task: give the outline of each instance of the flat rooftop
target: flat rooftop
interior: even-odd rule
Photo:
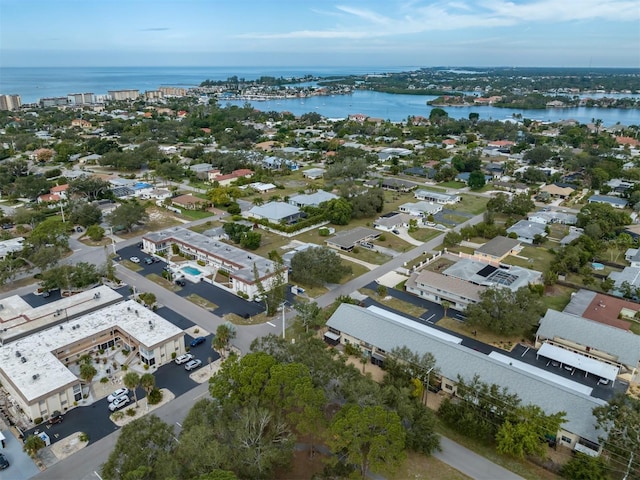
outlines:
[[[107,286],[100,286],[95,288],[53,301],[37,307],[32,307],[21,297],[17,295],[0,300],[0,337],[3,342],[8,342],[65,321],[104,307],[122,300],[122,295]]]
[[[6,344],[0,347],[0,370],[22,393],[26,400],[30,401],[74,383],[79,379],[51,352],[62,351],[68,346],[110,330],[116,328],[134,338],[149,350],[177,336],[183,335],[183,331],[153,312],[132,300],[128,300],[99,310]]]

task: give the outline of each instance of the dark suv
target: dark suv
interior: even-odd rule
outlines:
[[[0,470],[3,470],[9,467],[10,465],[10,464],[6,458],[1,452],[0,454]]]
[[[55,413],[49,418],[48,423],[50,425],[61,423],[63,420],[63,416],[62,414],[58,412],[59,413]]]

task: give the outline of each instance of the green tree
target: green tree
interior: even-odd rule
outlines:
[[[88,200],[91,201],[99,199],[108,198],[111,194],[109,183],[97,177],[91,176],[83,176],[69,182],[69,193],[72,197],[77,195],[84,197]]]
[[[379,297],[386,297],[388,292],[388,290],[386,286],[382,284],[379,284],[377,288],[377,293]]]
[[[40,450],[46,446],[44,440],[40,437],[36,435],[29,435],[25,441],[23,447],[23,451],[27,453],[30,457],[34,458],[37,454],[39,450]]]
[[[452,247],[458,245],[463,240],[463,236],[459,233],[454,231],[449,231],[445,236],[444,240],[443,241],[443,245],[446,247]]]
[[[466,323],[472,326],[479,326],[494,332],[507,335],[524,332],[536,324],[540,317],[544,313],[545,308],[538,293],[525,286],[514,292],[505,288],[489,288],[480,293],[480,301],[467,307],[465,314],[467,318]]]
[[[71,205],[71,210],[69,216],[69,221],[73,224],[77,224],[86,228],[90,226],[99,224],[102,220],[102,212],[96,205],[85,202],[76,202]]]
[[[148,219],[148,215],[144,206],[136,200],[132,200],[117,207],[112,213],[108,215],[106,220],[112,227],[123,228],[127,231],[131,231],[134,225],[143,222]]]
[[[619,464],[624,465],[621,469],[626,470],[627,464],[631,465],[628,478],[640,478],[640,461],[638,461],[638,453],[640,449],[640,399],[620,393],[604,405],[595,408],[593,412],[597,422],[597,428],[606,434],[600,440],[604,444],[605,450],[616,456]]]
[[[137,388],[140,384],[140,376],[135,372],[128,372],[123,379],[124,384],[127,388],[133,392],[135,401],[136,407],[138,406],[137,401],[137,391],[136,393]]]
[[[171,478],[178,478],[178,466],[172,454],[175,445],[173,427],[165,423],[154,415],[146,415],[122,427],[120,435],[113,450],[102,467],[101,474],[105,480],[128,480],[132,479],[157,480]]]
[[[86,234],[90,239],[94,241],[98,241],[102,240],[103,237],[104,239],[105,232],[104,228],[98,225],[91,225],[86,229]]]
[[[28,240],[29,245],[35,249],[43,247],[47,245],[52,245],[67,249],[69,236],[67,225],[58,217],[50,217],[38,224],[32,231]]]
[[[86,363],[82,363],[80,366],[80,376],[86,383],[90,384],[97,373],[96,369],[93,365]]]
[[[405,457],[405,433],[397,413],[386,410],[380,406],[372,406],[346,405],[338,412],[329,428],[327,443],[334,454],[333,461],[338,462],[341,454],[344,462],[357,465],[361,478],[366,478],[370,470],[383,473],[392,472],[401,464]]]
[[[322,310],[316,302],[310,302],[296,301],[293,306],[297,313],[297,319],[302,325],[306,334],[309,330],[309,327],[315,327],[321,315]]]
[[[260,247],[262,236],[259,232],[251,231],[245,232],[240,241],[241,248],[242,247],[250,250],[254,250]]]
[[[478,190],[485,186],[486,180],[484,175],[481,171],[477,170],[471,172],[467,183],[471,190]]]
[[[561,425],[565,420],[565,411],[550,415],[546,415],[541,408],[535,405],[519,406],[508,415],[506,420],[496,434],[497,452],[523,458],[527,455],[542,457],[545,452],[546,443],[543,442],[548,435],[554,438]]]
[[[342,265],[342,260],[336,252],[326,247],[312,247],[299,252],[294,255],[291,261],[291,279],[306,285],[322,285],[325,283],[337,283],[346,275],[351,272],[351,268]]]
[[[353,209],[351,204],[345,198],[337,198],[321,204],[320,207],[324,209],[327,217],[332,224],[339,225],[347,225],[351,219]]]
[[[236,332],[235,327],[229,323],[225,323],[218,326],[212,343],[212,348],[219,352],[222,358],[225,358],[225,353],[229,346],[231,340],[236,337]]]
[[[144,373],[140,378],[139,382],[141,387],[145,390],[146,394],[148,400],[149,395],[155,387],[155,376],[151,373]]]
[[[448,118],[448,114],[444,109],[440,108],[433,108],[430,112],[429,117],[430,122],[431,122],[437,125],[440,125],[445,122]]]
[[[570,480],[609,480],[607,465],[602,456],[594,457],[579,452],[575,452],[571,459],[561,468],[560,472],[561,476]]]

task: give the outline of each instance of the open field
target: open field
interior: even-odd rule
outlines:
[[[472,327],[461,321],[449,317],[445,317],[436,323],[439,326],[475,339],[481,342],[509,351],[520,342],[525,342],[526,338],[519,336],[508,337],[503,335],[499,335],[476,326]]]
[[[362,288],[359,292],[369,296],[376,301],[392,309],[405,313],[410,316],[415,317],[419,317],[424,314],[427,310],[418,306],[398,299],[391,296],[382,297],[378,296],[378,293],[367,288]]]
[[[486,205],[488,202],[488,198],[474,195],[464,194],[461,197],[461,202],[456,205],[453,209],[459,211],[471,214],[476,215],[485,211],[486,209]]]
[[[422,242],[426,242],[434,238],[443,233],[442,231],[436,229],[426,228],[419,228],[413,232],[409,232],[410,236],[415,239]]]

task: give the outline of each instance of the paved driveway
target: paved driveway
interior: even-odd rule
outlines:
[[[33,461],[22,449],[22,444],[13,434],[9,429],[1,430],[5,438],[5,442],[6,448],[0,449],[11,465],[5,470],[0,471],[0,479],[15,480],[27,480],[38,474],[40,471]]]

